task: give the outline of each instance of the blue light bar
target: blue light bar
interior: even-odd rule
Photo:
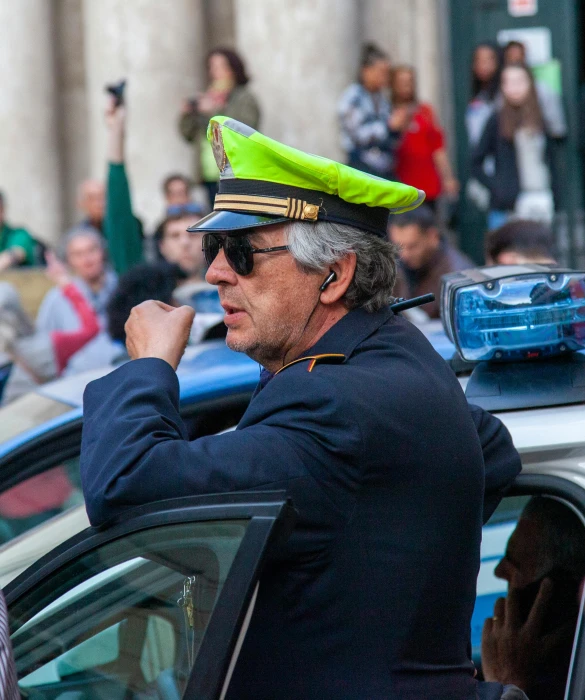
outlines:
[[[512,361],[550,357],[585,349],[585,273],[535,266],[483,268],[445,276],[442,291],[442,308],[445,330],[463,358],[468,361]]]

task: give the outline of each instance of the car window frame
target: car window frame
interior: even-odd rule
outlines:
[[[77,559],[103,546],[136,532],[169,525],[210,521],[249,520],[244,536],[229,571],[209,622],[183,696],[211,700],[218,698],[229,680],[229,673],[239,649],[242,632],[254,601],[258,582],[263,566],[272,547],[281,545],[289,536],[294,525],[295,511],[284,491],[217,494],[168,500],[127,511],[124,515],[101,526],[88,528],[57,547],[32,565],[9,584],[4,591],[10,618],[19,604],[26,602],[25,596],[42,581],[46,583],[49,578]]]
[[[83,418],[80,416],[56,428],[47,434],[37,436],[0,458],[0,494],[32,477],[58,466],[64,461],[77,457],[80,453]],[[239,391],[234,393],[206,399],[191,403],[181,402],[180,411],[181,417],[187,419],[201,412],[219,409],[227,411],[245,403],[249,404],[253,392]]]
[[[561,476],[535,473],[521,473],[505,496],[534,496],[539,495],[555,497],[573,509],[582,520],[585,534],[585,488]],[[565,700],[582,700],[585,696],[585,626],[584,621],[585,593],[581,601],[581,605],[576,629],[571,660],[568,673]]]

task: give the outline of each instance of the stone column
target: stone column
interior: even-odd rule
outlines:
[[[217,47],[234,47],[236,41],[235,36],[234,13],[234,0],[204,0],[205,26],[205,35],[207,47],[207,51]]]
[[[78,185],[89,176],[88,112],[84,55],[84,41],[82,7],[82,0],[59,0],[56,4],[56,50],[59,109],[59,128],[58,132],[62,162],[62,175],[64,218],[64,227],[69,228],[81,218],[76,205]]]
[[[161,181],[171,172],[193,173],[193,148],[183,141],[177,129],[178,116],[182,100],[193,95],[203,87],[203,53],[205,49],[201,0],[175,0],[171,3],[164,3],[159,0],[83,0],[83,10],[90,135],[90,160],[92,176],[103,177],[106,169],[105,156],[106,134],[103,116],[105,101],[104,84],[127,78],[126,99],[128,116],[126,160],[135,211],[149,230],[162,217]]]
[[[393,65],[405,63],[413,66],[417,69],[418,89],[420,98],[431,103],[440,113],[443,105],[441,98],[442,90],[442,73],[447,72],[450,67],[442,62],[439,48],[438,13],[438,0],[412,0],[408,2],[401,0],[364,0],[363,9],[364,41],[373,41],[390,54]]]
[[[277,0],[238,0],[235,4],[236,36],[238,49],[245,58],[253,81],[251,87],[259,99],[262,111],[261,131],[289,145],[320,155],[339,159],[344,157],[339,146],[339,133],[336,114],[337,102],[344,88],[355,79],[360,38],[359,11],[359,0],[299,0],[284,3]]]
[[[52,40],[53,34],[52,4],[44,0],[0,0],[0,24],[2,36],[0,43],[0,189],[6,194],[8,221],[16,225],[23,225],[35,235],[47,242],[57,241],[61,228],[61,192],[56,122],[56,89]]]

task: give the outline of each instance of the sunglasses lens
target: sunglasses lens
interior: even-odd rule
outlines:
[[[236,236],[227,236],[224,242],[224,248],[228,262],[232,268],[238,275],[245,276],[251,273],[253,266],[253,256],[252,247],[247,237],[242,235]]]
[[[210,266],[218,255],[220,248],[220,243],[219,239],[212,234],[204,234],[202,240],[202,246],[204,254],[205,259],[207,266]]]

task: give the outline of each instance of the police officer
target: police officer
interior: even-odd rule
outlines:
[[[81,471],[90,522],[98,524],[132,506],[179,496],[231,491],[287,489],[299,514],[292,537],[262,574],[256,606],[227,697],[260,700],[299,699],[476,698],[477,686],[468,650],[482,522],[521,467],[505,427],[478,409],[472,413],[454,375],[417,329],[388,308],[396,275],[396,250],[386,239],[387,214],[418,206],[425,194],[284,146],[229,118],[215,117],[208,132],[222,177],[214,211],[190,229],[202,233],[210,283],[218,286],[227,328],[227,345],[256,359],[262,367],[258,390],[236,431],[189,442],[179,412],[177,367],[188,339],[194,311],[147,301],[134,309],[126,326],[128,351],[133,361],[88,386],[85,396]],[[490,489],[484,514],[484,453]]]

